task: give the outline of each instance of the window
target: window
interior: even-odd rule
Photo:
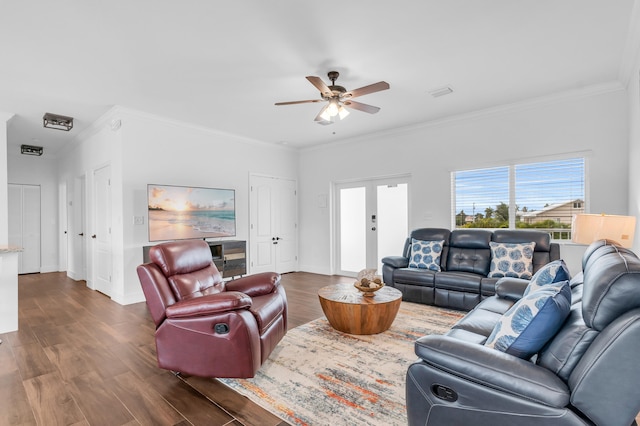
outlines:
[[[555,239],[570,239],[571,220],[574,215],[585,211],[585,161],[583,157],[559,160],[453,172],[452,179],[454,197],[453,204],[453,220],[456,228],[536,228],[548,230]]]

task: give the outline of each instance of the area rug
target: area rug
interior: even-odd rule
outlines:
[[[352,335],[339,332],[333,329],[324,317],[290,330],[253,379],[218,379],[223,383],[293,425],[406,425],[405,388],[405,376],[408,366],[417,359],[413,349],[416,338],[429,334],[443,334],[464,314],[460,312],[415,303],[403,302],[392,326],[388,331],[375,335]]]

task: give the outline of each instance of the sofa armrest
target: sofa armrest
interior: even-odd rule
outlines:
[[[382,258],[382,260],[381,260],[383,264],[388,265],[394,268],[403,268],[408,267],[409,263],[409,259],[405,257],[401,256],[389,256]]]
[[[219,293],[213,294],[180,301],[166,308],[166,314],[167,318],[185,318],[199,316],[204,316],[235,310],[248,308],[252,306],[252,301],[250,297],[243,293],[232,291],[227,291]]]
[[[500,278],[496,284],[496,295],[501,298],[516,301],[521,299],[529,283],[529,280],[509,277]]]
[[[450,336],[430,335],[418,339],[415,344],[415,353],[427,364],[437,369],[482,385],[526,400],[533,401],[553,407],[561,408],[569,405],[570,393],[567,385],[552,372],[529,361],[480,345],[456,339]]]
[[[235,291],[243,293],[251,297],[259,296],[273,293],[280,284],[281,277],[280,274],[273,272],[264,272],[235,279],[227,282],[225,287],[229,291]]]

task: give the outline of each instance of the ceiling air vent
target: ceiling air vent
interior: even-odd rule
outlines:
[[[444,86],[446,87],[443,87],[431,90],[429,92],[430,95],[435,98],[453,93],[453,89],[449,86]]]

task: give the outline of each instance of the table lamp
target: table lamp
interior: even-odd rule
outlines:
[[[573,217],[572,224],[572,242],[583,244],[590,244],[595,241],[605,239],[613,241],[626,248],[631,248],[633,244],[635,229],[636,218],[633,216],[609,215],[601,214],[578,214]]]

